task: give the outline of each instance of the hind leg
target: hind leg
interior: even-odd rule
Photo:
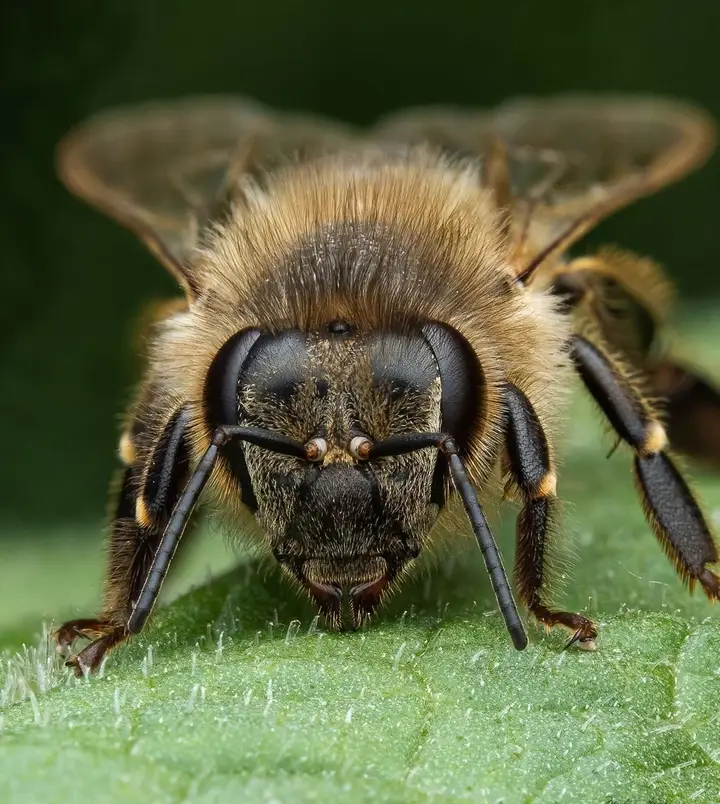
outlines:
[[[693,367],[668,357],[662,333],[668,317],[672,291],[658,266],[651,261],[626,252],[606,248],[594,256],[581,257],[557,268],[542,281],[576,318],[578,331],[594,341],[605,344],[646,378],[647,386],[644,390],[658,399],[658,409],[667,428],[668,439],[673,448],[720,471],[720,390]]]
[[[660,543],[682,579],[692,588],[698,581],[711,601],[720,598],[720,579],[707,565],[719,561],[718,550],[705,518],[691,490],[666,451],[667,437],[664,428],[638,386],[637,381],[612,355],[577,334],[572,340],[572,355],[579,375],[616,432],[635,451],[634,468],[636,484],[647,520]]]

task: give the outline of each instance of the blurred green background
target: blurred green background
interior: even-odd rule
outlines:
[[[417,1],[373,2],[232,2],[226,0],[101,3],[73,0],[61,3],[16,3],[4,7],[1,39],[3,114],[0,232],[3,283],[0,346],[1,419],[4,459],[0,465],[0,517],[6,534],[22,539],[35,527],[87,522],[90,534],[104,509],[107,483],[115,464],[118,417],[137,378],[136,357],[128,343],[134,319],[144,303],[174,293],[174,284],[132,236],[70,196],[53,177],[53,146],[68,128],[92,112],[117,103],[196,92],[219,91],[251,94],[270,104],[321,112],[362,123],[399,105],[438,102],[491,105],[510,95],[568,90],[621,90],[665,93],[695,99],[720,117],[719,60],[720,3],[635,0],[631,3]],[[720,240],[717,236],[717,208],[720,197],[720,161],[716,157],[703,172],[615,217],[592,236],[592,243],[612,241],[655,256],[666,265],[688,300],[720,291]]]

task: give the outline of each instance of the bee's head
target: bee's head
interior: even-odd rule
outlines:
[[[306,332],[292,330],[273,334],[255,329],[243,330],[228,341],[215,359],[207,380],[206,403],[210,425],[241,424],[281,434],[306,445],[306,459],[272,452],[253,444],[232,441],[224,447],[223,464],[238,484],[244,504],[252,510],[266,533],[271,550],[284,569],[304,585],[333,626],[341,625],[343,597],[348,597],[354,627],[373,613],[386,589],[418,554],[445,501],[447,482],[445,461],[433,448],[368,460],[370,445],[401,434],[447,432],[464,448],[482,410],[481,370],[470,347],[457,332],[441,324],[427,324],[405,332],[362,331],[346,321],[333,321],[321,330]]]

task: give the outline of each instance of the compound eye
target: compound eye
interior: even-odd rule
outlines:
[[[369,460],[372,443],[369,439],[361,436],[352,437],[348,447],[350,453],[356,460],[365,461]]]
[[[309,462],[321,462],[325,457],[328,450],[328,445],[325,439],[321,438],[314,438],[307,442],[305,446],[306,457]]]

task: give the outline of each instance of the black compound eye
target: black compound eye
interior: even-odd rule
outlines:
[[[382,332],[368,336],[368,341],[371,352],[371,361],[373,381],[377,386],[389,388],[391,399],[400,398],[409,391],[425,392],[437,379],[436,361],[426,339],[415,333],[409,334],[398,332]]]
[[[441,429],[455,438],[462,453],[467,450],[471,434],[481,416],[483,375],[482,369],[472,348],[463,336],[451,327],[434,321],[424,326],[422,331],[426,341],[434,353],[440,375],[441,387]],[[445,460],[438,459],[431,494],[431,500],[441,507],[445,505]]]
[[[205,385],[205,405],[208,423],[214,428],[220,425],[238,425],[238,380],[253,348],[261,336],[261,331],[252,327],[236,333],[221,348],[210,366]],[[241,445],[237,443],[230,443],[223,449],[232,473],[240,484],[243,502],[250,510],[257,511],[257,503]]]
[[[253,386],[260,395],[272,396],[280,400],[287,400],[295,394],[298,386],[308,379],[306,335],[297,330],[290,330],[277,334],[263,333],[256,341],[248,354],[247,359],[237,380],[242,386]]]
[[[205,389],[205,401],[209,421],[215,426],[224,424],[233,425],[238,424],[238,380],[252,350],[261,335],[260,330],[253,328],[242,330],[229,339],[221,348],[212,363],[208,373]]]
[[[482,369],[472,348],[462,335],[447,325],[434,322],[423,327],[423,335],[435,355],[441,380],[441,402],[442,430],[452,435],[457,441],[461,449],[467,445],[469,437],[480,416],[482,403],[481,389],[483,378]]]

